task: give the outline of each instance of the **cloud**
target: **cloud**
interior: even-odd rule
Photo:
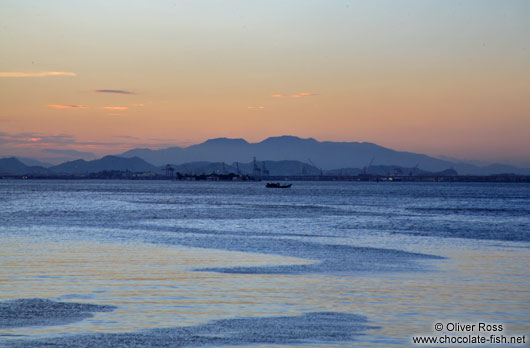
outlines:
[[[125,90],[121,90],[103,89],[99,89],[101,90],[96,90],[93,92],[99,93],[103,93],[120,94],[125,94],[130,95],[137,94],[131,91]]]
[[[293,98],[293,99],[306,97],[319,95],[318,94],[305,92],[301,92],[303,93],[299,93],[290,95],[276,94],[274,94],[270,97],[277,98]]]
[[[136,107],[143,107],[146,105],[142,104],[134,104],[131,106]]]
[[[108,110],[123,111],[128,110],[128,107],[120,106],[107,106],[105,107],[102,108]]]
[[[48,136],[35,133],[21,133],[13,134],[2,132],[0,132],[0,143],[4,144],[21,145],[29,145],[33,144],[37,145],[46,144],[56,144],[61,145],[68,144],[72,143],[74,140],[73,136],[61,134],[57,135],[48,135]]]
[[[50,105],[46,105],[49,107],[61,109],[82,109],[87,108],[87,106],[81,105],[71,105],[57,104],[54,104]]]
[[[42,148],[51,146],[58,147],[74,146],[99,147],[107,147],[120,146],[131,143],[124,141],[79,141],[74,136],[66,134],[52,135],[45,135],[38,133],[12,133],[0,132],[0,144],[5,144],[17,147],[30,147],[35,146]]]
[[[248,106],[247,109],[252,110],[262,110],[266,108],[263,106]]]
[[[19,156],[44,158],[48,154],[53,154],[64,159],[78,157],[86,158],[92,155],[97,156],[110,153],[119,153],[134,148],[162,148],[175,146],[175,139],[147,138],[139,138],[126,135],[120,136],[113,136],[104,141],[100,141],[95,139],[87,140],[80,140],[73,136],[68,134],[48,135],[40,133],[9,133],[0,131],[0,147],[3,154],[10,153]]]
[[[59,76],[77,76],[77,74],[72,72],[40,72],[36,73],[18,72],[0,72],[0,77],[38,77]]]

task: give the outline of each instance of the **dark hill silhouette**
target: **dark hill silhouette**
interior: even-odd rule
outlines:
[[[59,174],[82,174],[95,173],[103,171],[115,170],[137,172],[147,172],[151,171],[153,172],[157,171],[157,168],[139,157],[126,158],[115,156],[106,156],[100,159],[89,161],[81,160],[83,159],[63,163],[59,165],[49,168],[52,172]]]
[[[443,170],[449,168],[453,163],[441,160],[424,155],[404,152],[399,152],[370,143],[346,142],[320,142],[312,138],[304,139],[292,136],[281,136],[268,138],[258,143],[249,143],[242,139],[234,139],[220,138],[208,140],[200,144],[183,148],[175,147],[160,150],[140,149],[131,150],[119,155],[125,157],[132,157],[136,156],[156,165],[162,165],[166,163],[173,163],[178,164],[196,161],[223,162],[227,163],[238,162],[249,162],[254,156],[261,160],[294,160],[305,162],[310,158],[315,164],[323,169],[333,169],[347,166],[361,168],[366,166],[373,157],[379,163],[396,163],[403,166],[414,166],[419,163],[422,168],[429,170]]]
[[[384,175],[399,175],[399,169],[405,174],[440,173],[440,175],[477,175],[510,174],[530,175],[530,168],[518,168],[510,165],[496,164],[481,167],[476,165],[462,162],[457,163],[420,154],[397,151],[371,143],[318,141],[312,138],[304,139],[292,136],[270,137],[258,143],[249,143],[243,139],[216,138],[188,147],[173,147],[159,150],[143,149],[133,149],[119,156],[107,156],[97,160],[87,161],[82,159],[63,163],[47,169],[39,166],[28,166],[15,157],[0,159],[0,174],[9,175],[41,174],[45,175],[56,174],[85,174],[109,171],[151,172],[164,173],[162,167],[169,163],[183,173],[196,173],[229,172],[236,173],[235,162],[239,163],[240,173],[245,174],[253,174],[252,158],[256,156],[260,170],[264,161],[270,175],[319,175],[321,171],[325,174],[336,175],[357,175],[361,173]]]
[[[49,170],[43,167],[37,166],[28,166],[23,163],[18,159],[14,157],[10,157],[8,158],[4,158],[0,159],[0,175],[16,175],[39,174],[49,174],[50,172]]]
[[[259,143],[249,143],[243,139],[218,138],[209,140],[203,143],[187,147],[173,147],[159,150],[141,149],[134,149],[119,155],[125,157],[139,157],[158,166],[170,163],[178,164],[200,161],[231,163],[235,162],[248,163],[255,156],[259,160],[266,160],[275,161],[290,160],[308,163],[310,159],[316,166],[323,170],[331,170],[339,168],[366,168],[372,161],[372,165],[394,165],[409,168],[420,168],[425,171],[434,172],[439,172],[450,169],[454,169],[460,174],[482,175],[497,174],[501,173],[530,174],[530,169],[516,167],[504,165],[496,165],[481,167],[470,164],[452,162],[416,153],[397,151],[367,142],[333,142],[327,141],[321,142],[312,138],[304,139],[292,136],[269,137]]]
[[[54,165],[54,164],[47,162],[42,161],[31,158],[24,157],[20,157],[12,156],[15,157],[21,162],[27,166],[36,166],[46,168],[48,168]]]

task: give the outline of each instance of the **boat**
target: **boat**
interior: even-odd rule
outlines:
[[[279,183],[267,183],[266,186],[266,188],[289,188],[293,185],[291,184],[282,185]]]

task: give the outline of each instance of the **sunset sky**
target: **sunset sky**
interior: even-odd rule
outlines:
[[[237,137],[253,142],[284,134],[334,141],[366,141],[400,150],[478,160],[530,166],[530,1],[427,1],[313,1],[309,0],[253,1],[151,1],[1,0],[0,11],[0,157],[11,155],[41,158],[95,156],[119,153],[134,147],[156,148],[196,144],[213,137]]]

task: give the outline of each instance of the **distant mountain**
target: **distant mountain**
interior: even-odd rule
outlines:
[[[172,164],[177,172],[195,174],[232,172],[237,174],[237,165],[241,174],[253,174],[253,157],[257,157],[257,165],[260,170],[266,169],[270,175],[318,175],[322,172],[331,175],[357,175],[361,173],[384,175],[399,175],[398,171],[420,175],[424,173],[444,175],[454,175],[455,171],[461,175],[517,174],[530,175],[530,168],[520,168],[503,164],[494,164],[483,166],[460,162],[457,163],[420,154],[397,151],[370,143],[346,142],[320,142],[312,138],[304,139],[292,136],[270,137],[258,143],[249,143],[243,139],[216,138],[203,143],[187,147],[174,147],[160,150],[142,149],[134,149],[126,152],[119,156],[107,156],[97,160],[88,161],[81,159],[67,162],[47,168],[29,165],[40,162],[27,158],[26,163],[13,157],[0,160],[0,174],[14,175],[25,174],[85,174],[113,170],[137,172],[152,172],[163,173],[165,164]]]
[[[234,139],[222,138],[212,139],[200,144],[187,147],[173,147],[159,150],[141,149],[134,149],[119,155],[125,157],[139,157],[149,162],[160,166],[168,163],[179,164],[202,161],[231,163],[235,162],[248,163],[255,157],[259,160],[280,161],[287,160],[311,163],[325,171],[340,168],[363,168],[372,165],[393,165],[408,168],[418,168],[431,172],[438,172],[453,168],[460,174],[485,175],[507,173],[530,175],[530,169],[503,165],[494,165],[483,167],[470,164],[452,162],[420,154],[392,150],[372,143],[346,142],[320,142],[312,138],[304,139],[292,136],[281,136],[268,138],[259,143],[249,143],[243,139]]]
[[[260,143],[249,143],[242,139],[236,139],[220,138],[208,140],[203,143],[183,148],[175,147],[160,150],[140,149],[131,150],[119,155],[125,157],[132,157],[136,156],[156,165],[162,165],[168,163],[178,164],[197,161],[222,162],[228,163],[237,162],[250,162],[254,156],[261,160],[295,160],[303,162],[308,162],[310,158],[315,164],[323,169],[332,169],[346,166],[355,167],[366,167],[373,158],[377,163],[396,164],[413,167],[417,164],[428,169],[433,166],[435,170],[441,170],[449,168],[453,163],[433,158],[425,155],[394,151],[371,143],[343,142],[319,142],[312,138],[304,139],[292,136],[269,137]]]
[[[49,168],[50,167],[54,164],[31,158],[21,157],[16,157],[18,160],[27,166],[37,166],[45,168]]]
[[[144,160],[138,157],[126,158],[115,156],[106,156],[100,159],[91,161],[79,160],[66,162],[56,166],[51,167],[48,169],[57,174],[82,174],[95,173],[107,170],[117,170],[124,171],[128,170],[132,172],[154,172],[158,171],[158,168],[148,163]]]
[[[477,166],[472,164],[462,163],[454,164],[452,168],[456,170],[459,174],[468,175],[481,175],[504,174],[509,174],[530,175],[530,168],[522,168],[509,165],[501,164],[493,164],[485,166]]]
[[[252,160],[252,155],[249,155],[248,146],[252,145],[242,139],[217,138],[209,140],[197,145],[193,145],[185,148],[175,147],[157,150],[145,149],[136,149],[130,150],[117,156],[126,157],[139,157],[155,165],[164,165],[170,163],[175,164],[179,164],[204,161],[211,162],[221,162],[230,163],[238,161],[245,162]]]
[[[84,174],[95,173],[107,170],[117,170],[124,171],[128,170],[132,172],[156,172],[158,168],[139,158],[125,158],[114,156],[107,156],[100,159],[91,161],[79,160],[66,162],[59,165],[46,168],[39,166],[28,166],[18,159],[14,157],[0,159],[0,175],[40,175],[75,174]]]
[[[479,160],[464,160],[459,158],[448,156],[442,155],[438,155],[440,156],[435,156],[436,158],[447,161],[455,163],[460,163],[471,164],[476,166],[483,167],[488,165],[492,162],[488,162]]]
[[[23,163],[18,159],[14,157],[10,157],[8,158],[4,158],[0,159],[0,175],[17,175],[40,174],[49,174],[50,172],[49,170],[43,167],[37,166],[28,166]]]

